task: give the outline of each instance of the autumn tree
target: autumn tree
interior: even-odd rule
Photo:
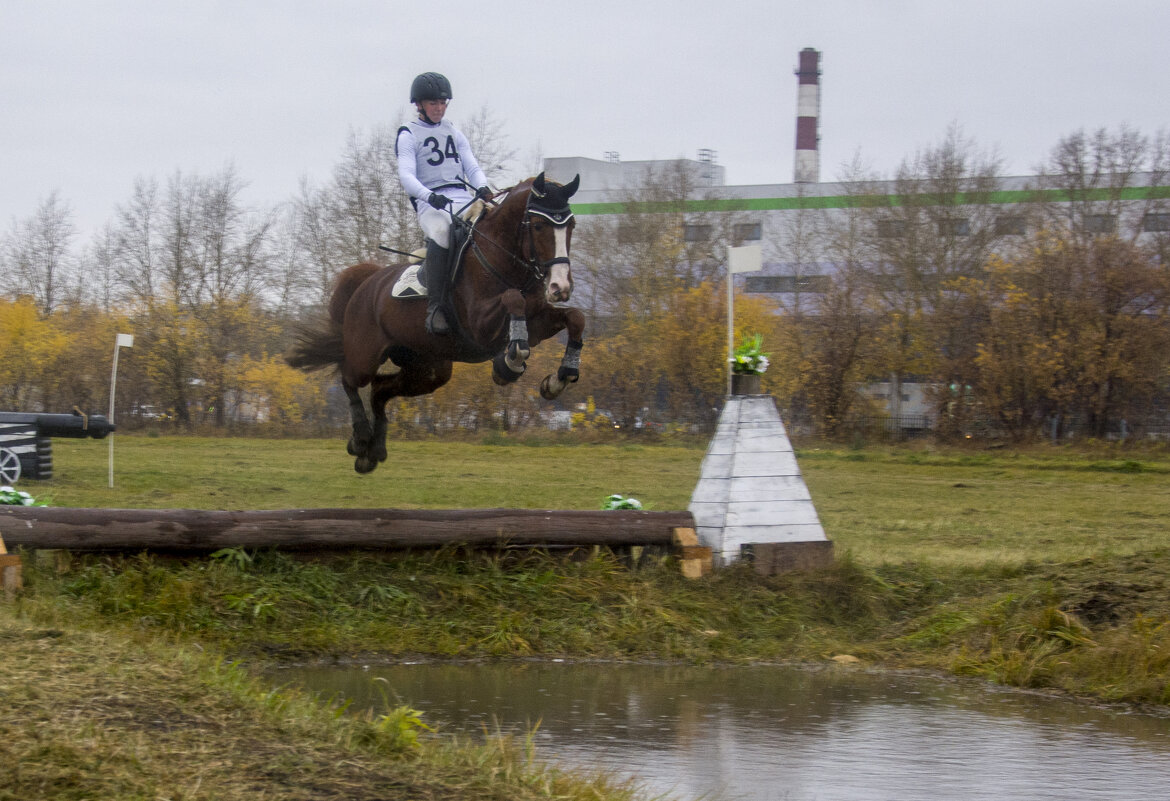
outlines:
[[[5,355],[0,361],[0,402],[8,409],[40,409],[46,401],[47,385],[51,385],[57,363],[69,349],[70,339],[52,317],[42,315],[37,303],[28,295],[13,301],[0,299],[0,351]]]
[[[1166,310],[1170,307],[1170,281],[1164,268],[1138,246],[1110,236],[1082,242],[1044,234],[1026,260],[994,265],[987,282],[990,323],[979,343],[980,395],[987,407],[1014,438],[1023,438],[1050,420],[1065,428],[1071,420],[1080,419],[1092,436],[1103,437],[1122,417],[1140,415],[1165,388],[1165,376],[1170,360],[1170,328]]]

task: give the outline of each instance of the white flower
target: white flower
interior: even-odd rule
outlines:
[[[19,491],[10,486],[0,486],[0,505],[16,505],[31,506],[35,504],[35,499],[28,493],[23,491]]]
[[[629,509],[638,510],[642,509],[642,503],[635,498],[624,498],[619,494],[614,494],[607,497],[602,505],[603,510],[610,510]]]

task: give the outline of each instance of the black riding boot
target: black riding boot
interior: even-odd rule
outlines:
[[[423,266],[424,283],[427,289],[426,332],[435,335],[444,335],[450,333],[450,327],[445,315],[444,307],[449,293],[449,278],[448,249],[441,246],[431,240],[427,240],[425,262]]]

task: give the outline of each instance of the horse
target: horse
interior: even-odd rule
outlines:
[[[544,172],[492,197],[484,210],[471,223],[454,216],[456,238],[450,251],[455,262],[448,314],[452,332],[438,337],[425,331],[426,295],[409,291],[411,263],[386,266],[367,261],[346,268],[338,275],[328,305],[328,313],[314,325],[302,327],[285,359],[290,366],[307,371],[335,366],[349,403],[353,430],[346,447],[359,474],[369,473],[387,458],[385,405],[394,397],[430,395],[451,379],[453,362],[480,363],[492,359],[492,380],[501,387],[516,381],[523,375],[532,346],[567,330],[567,344],[556,375],[546,375],[539,386],[542,397],[550,401],[578,379],[585,321],[582,311],[565,305],[574,289],[569,251],[575,221],[568,202],[579,186],[579,175],[565,185],[546,179]]]

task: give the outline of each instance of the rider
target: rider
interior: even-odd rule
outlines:
[[[416,76],[411,87],[411,101],[416,106],[418,117],[400,128],[397,135],[396,148],[399,178],[415,209],[426,240],[426,257],[419,274],[428,290],[426,329],[430,334],[448,334],[450,327],[443,310],[450,285],[450,270],[448,251],[451,245],[451,205],[462,206],[473,198],[467,186],[476,186],[475,197],[487,199],[491,195],[486,176],[477,161],[464,134],[444,118],[453,91],[447,78],[435,72],[427,72]]]

